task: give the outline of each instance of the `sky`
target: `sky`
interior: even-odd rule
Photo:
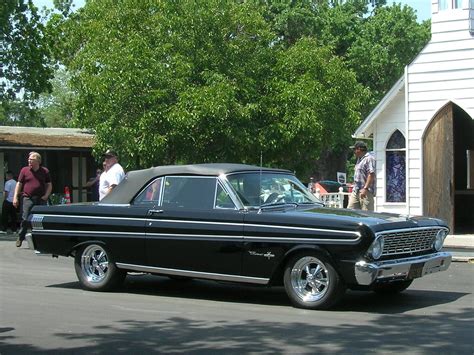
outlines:
[[[405,4],[411,7],[416,10],[417,17],[419,22],[431,18],[431,0],[387,0],[387,4],[392,4],[393,2]],[[48,8],[53,8],[53,0],[34,0],[33,2],[40,8],[44,6]],[[76,9],[83,6],[86,0],[74,0],[75,7]]]

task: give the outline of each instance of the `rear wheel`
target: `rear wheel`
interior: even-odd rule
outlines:
[[[316,253],[309,252],[298,254],[291,258],[286,265],[284,275],[284,281],[285,289],[292,303],[297,307],[309,309],[327,309],[334,305],[342,296],[345,290],[345,286],[339,275],[329,260],[325,257]]]
[[[373,291],[379,294],[394,294],[399,293],[403,291],[409,287],[412,284],[413,280],[405,280],[401,281],[396,281],[387,283],[383,283],[377,284],[373,286]]]
[[[86,289],[96,291],[106,291],[116,287],[123,282],[126,275],[125,271],[118,269],[112,259],[110,254],[102,245],[92,244],[84,247],[75,255],[75,271],[82,286]]]

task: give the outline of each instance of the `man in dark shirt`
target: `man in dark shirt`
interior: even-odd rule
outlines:
[[[36,152],[30,152],[28,158],[28,166],[22,168],[19,175],[15,190],[13,202],[14,205],[17,209],[19,205],[19,197],[21,192],[22,200],[22,222],[18,238],[16,242],[17,247],[21,246],[27,232],[27,220],[33,206],[46,204],[49,196],[52,190],[52,185],[49,170],[46,168],[41,166],[41,155]]]

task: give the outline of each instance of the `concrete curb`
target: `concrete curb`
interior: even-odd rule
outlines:
[[[452,262],[461,262],[474,263],[474,234],[461,234],[459,235],[448,235],[445,241],[443,250],[450,252],[452,255]]]

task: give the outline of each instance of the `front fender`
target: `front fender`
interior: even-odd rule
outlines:
[[[269,285],[283,285],[283,275],[285,266],[290,258],[294,255],[303,251],[311,251],[315,252],[320,253],[331,261],[332,264],[336,267],[337,265],[328,250],[323,247],[319,245],[305,244],[300,245],[296,245],[285,252],[284,256],[281,259],[279,263],[271,275]]]

